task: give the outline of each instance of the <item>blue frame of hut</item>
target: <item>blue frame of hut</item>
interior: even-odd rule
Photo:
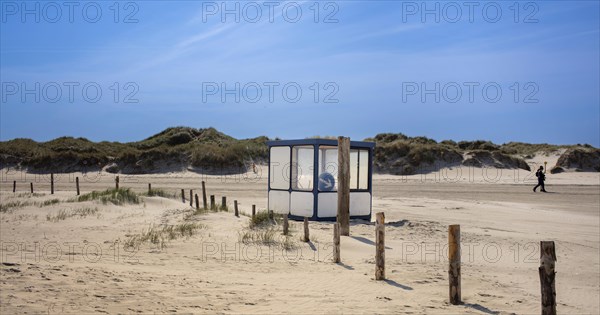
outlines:
[[[301,140],[280,140],[267,142],[269,151],[268,192],[268,209],[280,214],[287,214],[290,219],[301,220],[305,217],[318,221],[335,221],[337,214],[337,179],[338,159],[337,140],[325,139],[305,139]],[[373,154],[375,143],[369,142],[351,141],[350,146],[350,219],[358,219],[371,220],[372,206],[372,186]]]

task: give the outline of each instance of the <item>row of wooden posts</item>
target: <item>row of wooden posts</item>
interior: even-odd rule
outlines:
[[[54,186],[54,175],[52,172],[50,175],[50,194],[54,194],[55,191]],[[76,177],[75,180],[76,191],[77,195],[80,195],[80,192],[79,177]],[[13,193],[16,193],[17,182],[15,179],[13,182]],[[30,182],[30,193],[34,194],[34,186],[33,182]],[[119,176],[116,176],[115,181],[117,190],[119,187]],[[151,184],[149,184],[149,190],[151,190]]]
[[[202,181],[202,187],[203,207],[204,211],[208,209],[207,200],[206,190],[206,186],[205,181]],[[195,206],[199,211],[199,198],[197,194],[193,196],[193,191],[194,190],[190,189],[190,206],[193,206],[193,202],[195,198]],[[50,175],[50,193],[54,195],[54,175],[52,172]],[[238,201],[234,199],[234,210],[235,216],[239,217]],[[79,177],[76,177],[75,180],[76,187],[76,191],[77,195],[80,195]],[[211,209],[215,209],[215,196],[211,194],[210,199],[210,203]],[[185,195],[185,190],[181,188],[181,194],[182,202],[186,204]],[[118,175],[115,178],[115,188],[119,190],[119,184],[120,180]],[[13,182],[13,193],[16,193],[17,182],[15,179]],[[227,203],[226,200],[226,196],[223,196],[221,206],[225,207]],[[30,182],[30,191],[33,195],[34,191],[34,187],[33,182]],[[256,213],[256,207],[254,204],[252,207],[252,216],[254,217]],[[152,191],[152,187],[151,183],[148,183],[148,193],[150,194]]]
[[[54,194],[54,177],[53,173],[51,173],[50,188],[51,194]],[[76,177],[76,187],[77,195],[81,194],[80,193],[79,184],[79,177]],[[13,193],[17,193],[16,192],[17,181],[15,179],[13,182]],[[30,182],[30,193],[34,194],[34,187],[33,182]]]

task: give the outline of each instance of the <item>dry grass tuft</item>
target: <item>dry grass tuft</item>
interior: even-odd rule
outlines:
[[[83,208],[71,210],[67,210],[61,209],[56,215],[48,214],[47,213],[46,220],[52,222],[58,222],[64,220],[68,218],[75,217],[83,218],[88,216],[95,215],[99,218],[98,208],[91,208],[87,207]]]
[[[10,201],[3,204],[0,204],[0,213],[11,213],[15,211],[16,209],[31,205],[32,203],[27,201],[23,201],[18,200],[14,201]]]
[[[256,213],[255,218],[251,218],[247,229],[238,233],[239,241],[245,244],[257,244],[271,246],[278,246],[286,250],[291,250],[297,248],[298,244],[296,240],[292,236],[292,229],[290,225],[289,235],[281,235],[280,230],[281,229],[280,224],[283,220],[283,215],[279,214],[273,214],[273,219],[271,219],[268,211],[260,211]]]
[[[104,204],[111,203],[116,205],[129,204],[140,204],[140,199],[136,193],[132,191],[128,188],[120,188],[118,189],[108,189],[104,191],[93,191],[89,193],[77,197],[74,201],[81,202],[87,201],[100,200]]]
[[[167,225],[162,227],[162,228],[152,225],[142,231],[141,233],[129,236],[124,243],[124,249],[138,248],[143,244],[148,243],[155,245],[161,250],[167,247],[167,242],[173,240],[184,237],[190,237],[197,234],[198,230],[205,228],[206,226],[202,224],[186,222],[178,225]]]

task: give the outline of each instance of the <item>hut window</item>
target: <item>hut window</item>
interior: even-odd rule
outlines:
[[[294,146],[292,150],[292,172],[291,177],[292,189],[294,190],[313,191],[314,173],[314,148],[311,144],[310,146]]]
[[[271,189],[275,189],[288,190],[290,186],[289,166],[290,154],[290,147],[284,146],[276,146],[271,148],[270,157],[270,185]]]

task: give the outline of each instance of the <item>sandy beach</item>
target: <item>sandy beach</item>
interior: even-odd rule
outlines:
[[[546,239],[556,241],[558,312],[572,314],[592,314],[597,312],[600,292],[599,256],[600,238],[600,174],[571,172],[547,176],[547,194],[530,191],[535,182],[522,170],[517,181],[512,169],[491,182],[483,169],[462,169],[462,180],[448,181],[453,170],[444,170],[445,178],[434,174],[406,176],[375,175],[373,182],[373,213],[384,212],[386,219],[386,281],[374,281],[375,236],[373,222],[357,221],[351,223],[350,237],[341,237],[341,264],[332,263],[332,224],[328,222],[310,222],[310,243],[302,242],[302,222],[291,221],[291,237],[281,236],[281,221],[270,229],[275,230],[271,244],[248,241],[243,237],[261,232],[249,229],[251,207],[254,203],[260,211],[266,208],[266,178],[252,174],[233,176],[206,176],[189,172],[158,175],[120,175],[120,185],[140,194],[146,193],[148,185],[177,196],[171,198],[141,196],[138,204],[117,205],[95,201],[72,202],[75,195],[74,177],[80,177],[82,194],[114,187],[114,174],[56,174],[55,195],[49,193],[48,176],[14,172],[4,175],[1,187],[3,205],[14,205],[1,213],[0,234],[2,249],[0,308],[1,313],[295,313],[534,314],[540,313],[539,260],[539,242]],[[447,240],[448,224],[461,224],[463,305],[455,306],[448,303]],[[150,242],[140,243],[138,248],[126,247],[127,242],[151,229],[193,223],[197,228],[192,235],[178,236],[156,244]],[[199,194],[202,180],[206,181],[207,195],[227,196],[228,211],[195,214],[189,203],[189,188]],[[233,213],[233,201],[238,200],[241,216],[236,218]],[[186,203],[181,203],[180,189],[186,189]],[[17,193],[12,193],[12,180],[18,180]],[[29,182],[34,182],[35,195],[29,193]]]

